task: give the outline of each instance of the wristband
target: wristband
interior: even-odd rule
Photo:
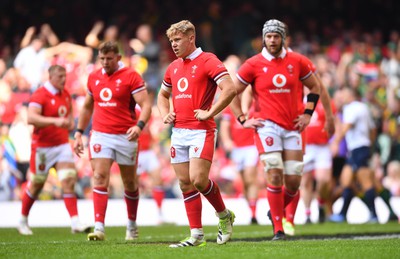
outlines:
[[[242,120],[240,120],[240,117],[245,115],[244,114],[240,114],[237,118],[237,120],[242,126],[246,121],[246,119]]]
[[[84,133],[84,130],[80,129],[76,129],[76,132],[78,132],[82,134]]]
[[[312,115],[314,111],[315,110],[309,109],[305,109],[304,114],[308,114],[308,115],[312,116]]]
[[[319,101],[319,95],[317,94],[311,93],[307,95],[307,103],[313,103],[313,107],[312,109],[306,108],[304,112],[304,114],[308,114],[308,115],[312,116],[313,113],[317,105],[318,99]]]
[[[136,125],[137,126],[138,126],[142,131],[145,126],[145,122],[144,122],[141,120],[139,120]]]

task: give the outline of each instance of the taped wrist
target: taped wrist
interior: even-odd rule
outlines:
[[[304,114],[308,114],[308,115],[312,116],[313,113],[316,107],[317,103],[319,99],[319,95],[317,94],[311,93],[307,95],[307,104],[310,103],[314,104],[312,109],[308,108],[305,109]]]
[[[242,125],[246,122],[246,118],[245,118],[242,120],[239,119],[243,116],[245,115],[243,114],[239,115],[237,118],[238,122]]]

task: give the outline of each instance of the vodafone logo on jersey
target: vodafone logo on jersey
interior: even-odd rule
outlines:
[[[58,110],[58,113],[59,117],[65,117],[67,113],[67,108],[63,105],[61,105]]]
[[[176,95],[175,98],[176,99],[191,99],[192,97],[192,95],[190,94],[186,94],[182,93],[185,92],[188,89],[189,85],[187,78],[183,77],[179,79],[177,83],[177,88],[181,94]]]
[[[285,76],[281,74],[277,74],[273,77],[272,81],[274,85],[275,86],[279,88],[283,87],[286,84],[287,80]]]
[[[184,77],[180,79],[179,80],[177,83],[177,87],[180,92],[183,92],[187,90],[189,84],[187,79]]]
[[[282,88],[286,85],[287,81],[287,78],[282,74],[277,74],[273,76],[272,81],[273,85],[278,88],[269,90],[270,93],[275,94],[286,93],[290,93],[290,89]]]
[[[112,98],[113,94],[110,88],[103,88],[100,92],[99,94],[102,101],[97,104],[102,107],[116,107],[117,105],[117,103],[115,102],[109,102]]]
[[[100,96],[101,100],[106,102],[110,100],[111,100],[112,96],[112,92],[109,88],[105,88],[100,91]]]

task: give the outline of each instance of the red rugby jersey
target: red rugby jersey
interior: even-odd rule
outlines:
[[[176,114],[176,119],[174,127],[178,128],[199,129],[209,129],[216,128],[216,124],[213,118],[203,121],[198,121],[194,116],[194,110],[199,109],[208,110],[212,105],[217,88],[217,81],[224,76],[229,75],[228,71],[223,64],[214,54],[202,51],[200,47],[185,59],[179,58],[172,62],[167,69],[164,77],[162,86],[164,90],[172,93],[173,107]]]
[[[88,88],[89,94],[94,98],[94,109],[92,121],[92,126],[93,130],[105,133],[116,134],[125,134],[129,128],[135,125],[137,120],[135,109],[136,103],[132,95],[140,91],[145,90],[145,83],[141,76],[134,70],[130,68],[122,67],[111,75],[107,75],[102,69],[97,70],[90,74],[88,80]]]

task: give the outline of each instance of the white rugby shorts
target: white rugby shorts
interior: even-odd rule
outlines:
[[[300,133],[296,130],[288,130],[283,128],[277,124],[271,121],[267,120],[263,122],[264,126],[257,128],[255,137],[255,141],[259,154],[266,153],[277,151],[290,150],[302,150],[302,138]]]
[[[212,161],[213,156],[215,148],[217,136],[217,129],[203,130],[177,128],[172,129],[170,154],[171,158],[171,163],[179,163],[188,162],[192,158],[200,158]]]
[[[303,158],[304,164],[304,172],[309,172],[314,170],[315,169],[330,169],[332,166],[332,155],[328,144],[326,145],[316,145],[312,144],[310,145],[306,145],[305,154]]]
[[[139,151],[138,160],[137,174],[140,175],[143,173],[149,173],[156,169],[160,167],[160,163],[156,154],[153,150],[141,150],[143,151]]]
[[[99,158],[110,158],[114,160],[117,164],[126,165],[134,165],[137,163],[138,141],[128,141],[127,136],[129,134],[111,134],[93,131],[91,133],[89,144],[89,153],[90,159]]]
[[[43,175],[48,174],[48,171],[53,167],[54,167],[57,162],[65,162],[74,163],[74,157],[70,143],[66,143],[57,146],[47,147],[37,147],[32,149],[31,162],[31,170],[33,174],[39,175]]]
[[[232,150],[231,155],[231,159],[235,164],[238,171],[241,171],[248,167],[258,166],[257,165],[259,158],[258,152],[256,146],[254,145],[250,145],[252,146],[237,147]]]

